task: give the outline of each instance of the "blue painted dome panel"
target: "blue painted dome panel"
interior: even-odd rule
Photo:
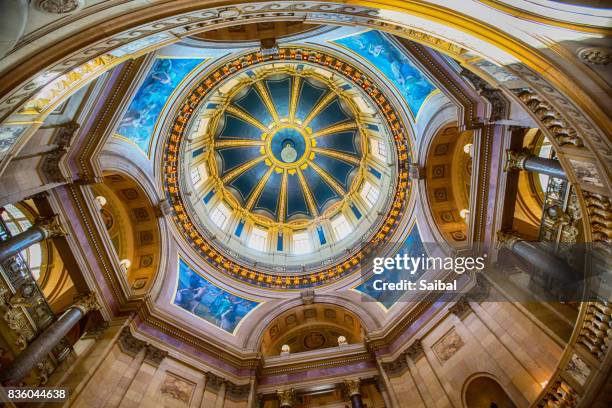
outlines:
[[[300,92],[296,112],[296,117],[301,120],[304,120],[312,110],[324,96],[328,92],[328,88],[314,85],[307,81],[302,81],[300,85]]]
[[[266,210],[274,219],[278,219],[278,203],[282,179],[282,174],[273,172],[261,193],[259,198],[254,206],[254,210]]]
[[[312,217],[307,205],[304,194],[297,175],[293,174],[294,175],[288,175],[287,186],[287,195],[286,218],[287,219],[297,215],[304,215],[310,217]]]
[[[276,110],[279,117],[284,118],[289,116],[289,107],[291,95],[292,83],[291,77],[287,77],[283,79],[269,79],[264,81]]]
[[[352,116],[343,110],[337,97],[335,99],[319,112],[316,116],[310,123],[310,127],[315,131],[321,130],[331,126],[338,123],[346,121],[352,118]]]
[[[217,137],[219,139],[260,139],[261,137],[262,131],[258,128],[229,113],[225,113],[225,119],[223,124]]]
[[[218,149],[217,152],[221,159],[221,171],[220,173],[222,177],[231,170],[249,161],[261,156],[258,146],[250,146],[248,147],[233,147]]]
[[[344,187],[345,191],[349,191],[349,179],[350,173],[357,167],[354,165],[341,160],[321,154],[317,154],[314,161],[317,165],[323,169],[333,178],[337,181]]]
[[[353,154],[358,156],[360,155],[358,130],[352,130],[323,136],[316,139],[317,147],[330,149]]]
[[[323,180],[319,174],[310,167],[306,168],[308,169],[303,170],[303,174],[313,195],[319,212],[322,212],[327,204],[332,200],[341,198],[329,184]]]
[[[261,162],[256,165],[250,169],[244,172],[231,182],[228,185],[236,189],[239,193],[244,204],[246,201],[268,169],[269,167],[265,165],[265,163]]]
[[[248,113],[264,125],[268,126],[274,121],[263,99],[259,93],[255,88],[251,87],[245,95],[234,100],[233,103],[234,104],[244,111]]]

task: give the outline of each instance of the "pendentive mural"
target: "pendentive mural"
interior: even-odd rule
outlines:
[[[179,268],[178,285],[174,300],[175,304],[215,325],[228,332],[233,333],[241,320],[260,303],[246,299],[230,293],[216,286],[209,282],[192,269],[184,260],[179,259]]]
[[[415,119],[427,96],[437,89],[409,59],[404,53],[400,50],[382,33],[376,30],[372,30],[335,40],[333,42],[348,49],[364,58],[387,77],[405,99]]]
[[[151,139],[159,116],[166,102],[174,90],[187,75],[199,64],[204,60],[200,59],[161,58],[157,58],[153,64],[122,117],[119,123],[116,133],[132,142],[148,155],[150,151]]]

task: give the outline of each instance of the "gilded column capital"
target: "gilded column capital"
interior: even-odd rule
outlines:
[[[348,380],[344,380],[344,385],[346,388],[349,397],[351,397],[354,395],[360,395],[361,393],[360,387],[361,383],[360,379],[352,379]]]
[[[68,234],[61,224],[58,216],[56,215],[54,216],[40,219],[35,223],[35,227],[40,228],[43,232],[46,239],[56,236],[64,236]]]
[[[282,407],[289,408],[294,406],[296,400],[295,395],[295,391],[292,389],[288,389],[281,391],[277,391],[277,396],[280,402],[280,408],[284,408]]]
[[[81,294],[76,297],[72,306],[78,308],[86,315],[89,311],[100,310],[100,305],[94,293],[92,292],[85,294]]]
[[[523,239],[519,236],[518,236],[516,232],[512,231],[498,231],[496,235],[497,243],[499,248],[504,247],[511,249],[519,241]]]
[[[520,150],[506,149],[506,158],[505,162],[504,171],[517,170],[524,170],[525,168],[524,166],[525,162],[530,155],[526,150]]]
[[[118,343],[121,350],[125,353],[134,356],[140,352],[146,346],[146,342],[138,339],[133,336],[129,327],[124,327],[121,332],[119,336]]]

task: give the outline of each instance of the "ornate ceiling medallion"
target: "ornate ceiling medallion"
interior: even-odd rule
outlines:
[[[258,52],[252,52],[225,63],[203,78],[182,101],[164,155],[164,186],[174,211],[174,219],[186,239],[214,269],[250,284],[271,288],[296,289],[329,283],[358,270],[360,262],[375,248],[389,240],[405,210],[410,192],[407,170],[410,152],[409,138],[402,122],[389,101],[369,77],[344,61],[317,50],[284,48],[274,55],[264,56]]]

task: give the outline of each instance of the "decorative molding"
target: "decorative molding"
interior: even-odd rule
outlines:
[[[577,53],[578,57],[584,62],[588,64],[595,65],[599,65],[606,66],[612,62],[612,50],[606,48],[596,47],[581,48]]]
[[[35,3],[37,9],[46,13],[51,14],[65,14],[74,12],[82,8],[84,4],[84,0],[37,0]]]
[[[492,108],[489,120],[491,122],[495,122],[501,120],[506,119],[509,113],[510,106],[509,102],[500,90],[493,88],[489,83],[472,72],[465,69],[460,74],[470,82],[471,82],[478,93],[490,103]]]
[[[156,367],[158,367],[164,359],[168,355],[168,351],[161,350],[156,347],[149,344],[146,348],[145,354],[144,361],[147,362]]]
[[[464,295],[454,304],[448,309],[450,313],[456,315],[459,319],[463,320],[472,310],[468,300],[468,297]]]
[[[234,401],[242,401],[248,399],[249,393],[250,393],[251,385],[248,383],[240,385],[237,385],[229,381],[226,384],[226,397],[228,397]]]
[[[416,339],[406,350],[406,356],[412,360],[414,362],[416,362],[420,357],[424,356],[424,351],[422,343],[420,339]]]
[[[122,351],[127,354],[134,356],[144,349],[146,345],[146,342],[135,338],[132,334],[129,327],[124,327],[121,332],[118,341],[119,346]]]

